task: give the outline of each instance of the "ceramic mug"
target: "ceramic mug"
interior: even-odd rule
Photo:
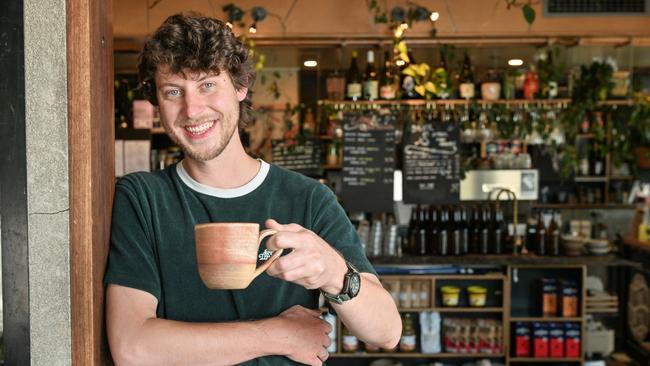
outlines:
[[[282,249],[276,251],[260,266],[256,267],[260,242],[266,237],[276,234],[276,230],[268,229],[260,232],[258,223],[207,223],[195,225],[195,237],[197,264],[200,277],[206,286],[211,289],[242,289],[247,287],[254,279],[268,268],[282,253]]]

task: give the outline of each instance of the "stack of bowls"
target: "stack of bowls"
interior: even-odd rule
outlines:
[[[588,239],[585,241],[585,245],[588,252],[593,255],[601,255],[608,254],[611,250],[609,241],[606,239]]]
[[[565,255],[570,256],[579,256],[583,254],[585,243],[585,239],[584,237],[568,235],[563,235],[562,238],[563,246]]]

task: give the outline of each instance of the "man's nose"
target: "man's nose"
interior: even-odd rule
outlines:
[[[185,96],[185,104],[186,114],[189,119],[194,119],[199,117],[203,113],[204,105],[203,101],[201,97],[192,93],[187,93]]]

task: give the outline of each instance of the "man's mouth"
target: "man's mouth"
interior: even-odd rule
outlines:
[[[215,120],[211,120],[197,125],[187,126],[183,128],[191,135],[195,137],[197,137],[204,134],[205,133],[214,126],[216,122]]]

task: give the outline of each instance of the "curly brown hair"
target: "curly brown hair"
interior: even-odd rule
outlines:
[[[255,69],[249,57],[249,51],[235,36],[230,27],[220,20],[207,17],[194,13],[172,15],[168,17],[145,44],[138,60],[138,69],[141,89],[145,96],[152,104],[157,105],[156,88],[154,77],[157,69],[162,66],[167,66],[172,73],[191,72],[213,72],[217,74],[223,71],[227,72],[237,90],[248,88],[247,97],[239,103],[240,110],[239,123],[240,128],[245,127],[252,118],[251,95],[251,88],[255,80]]]

